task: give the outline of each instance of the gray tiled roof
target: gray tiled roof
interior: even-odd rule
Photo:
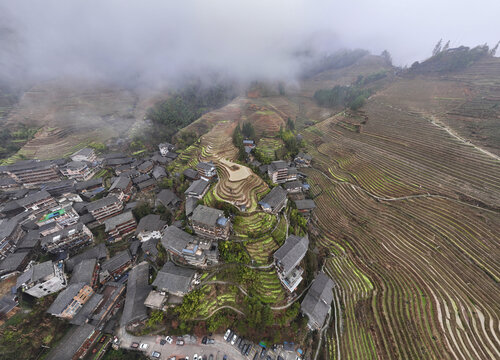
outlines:
[[[157,246],[159,240],[154,238],[153,239],[149,239],[149,240],[142,243],[141,247],[144,252],[144,253],[148,253],[149,255],[153,257],[157,257],[159,252]]]
[[[197,196],[201,196],[205,190],[209,185],[209,182],[205,180],[201,179],[194,181],[185,192],[186,195],[193,194]]]
[[[302,184],[299,180],[293,180],[295,181],[287,182],[284,184],[284,188],[287,190],[290,190],[298,188],[302,188],[303,185]]]
[[[165,207],[169,206],[171,204],[175,204],[180,201],[180,200],[175,193],[168,189],[163,189],[157,196],[157,201],[161,202]]]
[[[9,254],[5,259],[0,262],[0,274],[9,272],[16,271],[23,262],[28,257],[29,253],[28,251],[17,251],[19,252]]]
[[[296,200],[295,203],[298,210],[311,210],[315,208],[316,206],[314,201],[310,199],[306,199],[304,200]]]
[[[90,285],[92,281],[92,277],[94,272],[97,260],[94,258],[88,259],[83,260],[76,265],[73,271],[72,276],[70,280],[70,284],[77,283],[85,283]]]
[[[42,237],[41,242],[42,246],[46,245],[53,242],[53,240],[56,236],[60,236],[60,238],[66,238],[69,234],[73,230],[78,233],[82,231],[85,225],[79,222],[75,224],[62,229],[46,236]]]
[[[87,210],[90,212],[101,208],[107,206],[120,202],[116,196],[108,196],[92,202],[90,202],[87,206]]]
[[[173,293],[184,293],[188,292],[191,282],[196,272],[195,270],[183,268],[175,265],[172,261],[168,261],[158,273],[153,285],[160,290],[162,290]]]
[[[301,158],[308,161],[312,160],[312,156],[308,154],[301,152],[299,152],[296,157],[297,158]]]
[[[66,268],[71,272],[75,266],[80,262],[86,259],[102,259],[107,257],[107,250],[106,246],[102,243],[101,243],[96,246],[86,250],[83,252],[71,258],[66,261]]]
[[[156,185],[156,180],[154,179],[150,179],[140,183],[137,185],[139,189],[140,190]]]
[[[330,309],[333,298],[332,290],[335,283],[324,273],[320,272],[314,280],[309,290],[301,304],[301,311],[308,315],[310,324],[321,327],[324,323]]]
[[[0,166],[0,172],[7,171],[15,171],[33,169],[41,169],[48,168],[54,166],[53,162],[49,160],[42,161],[38,160],[22,160],[24,161],[19,161],[12,165]]]
[[[136,232],[138,234],[144,231],[159,231],[166,225],[165,221],[161,220],[160,215],[150,214],[142,218],[141,218],[137,227]]]
[[[185,212],[186,216],[190,216],[193,212],[195,208],[197,205],[198,199],[193,197],[188,196],[186,199],[185,206]]]
[[[199,162],[197,165],[197,169],[200,169],[206,171],[210,171],[215,168],[215,165],[211,162]]]
[[[134,267],[130,272],[127,283],[126,298],[122,316],[120,322],[123,327],[132,322],[142,320],[147,317],[147,307],[143,304],[148,295],[152,287],[148,284],[149,280],[149,264],[146,262],[142,262]]]
[[[224,211],[212,208],[202,205],[198,205],[194,210],[192,215],[191,220],[209,226],[215,226],[217,221],[219,217],[224,216]]]
[[[71,324],[77,325],[81,325],[85,323],[90,317],[98,305],[99,305],[103,298],[103,294],[93,294],[91,298],[87,300],[87,301],[70,321]]]
[[[279,205],[287,196],[287,192],[280,186],[275,186],[264,198],[263,197],[259,203],[260,204],[267,204],[273,209]]]
[[[276,261],[278,261],[283,268],[283,273],[286,275],[291,271],[298,265],[305,255],[307,251],[309,245],[309,241],[308,237],[300,237],[295,235],[291,235],[286,239],[284,244],[275,252],[273,256]]]
[[[56,315],[61,313],[69,304],[73,299],[86,284],[82,282],[80,283],[75,283],[71,284],[59,293],[58,295],[47,311],[48,313]]]
[[[122,190],[122,191],[126,190],[129,185],[130,185],[131,181],[129,177],[121,176],[119,176],[113,183],[109,189],[109,191],[112,191],[116,189],[118,190]]]
[[[85,156],[89,156],[95,151],[91,148],[84,148],[72,154],[71,157],[78,155]]]
[[[136,177],[133,179],[133,183],[136,185],[147,180],[151,179],[151,177],[147,174],[141,174],[141,175]]]
[[[31,230],[20,240],[17,246],[18,249],[32,249],[36,247],[39,243],[41,238],[40,233],[38,230]]]
[[[193,169],[187,168],[189,169],[184,170],[183,175],[186,177],[191,179],[195,179],[199,177],[199,175],[197,171]]]
[[[80,191],[91,187],[98,186],[102,186],[102,177],[99,177],[99,178],[87,180],[88,181],[78,182],[75,185],[75,189],[76,191]]]
[[[288,165],[285,161],[281,160],[277,160],[279,161],[273,161],[269,166],[269,170],[272,172],[279,170],[284,169],[288,167]]]
[[[17,200],[17,203],[21,206],[26,206],[44,199],[50,198],[51,196],[46,190],[42,190],[27,196],[25,198]]]
[[[88,324],[84,324],[72,328],[55,348],[50,352],[46,358],[46,360],[71,360],[73,356],[88,338],[92,335],[95,330],[95,326]]]
[[[127,250],[123,250],[108,260],[104,262],[101,266],[101,271],[106,271],[106,270],[110,273],[118,269],[122,266],[126,264],[127,262],[131,261],[131,257],[129,251]]]
[[[104,220],[105,227],[105,231],[107,232],[114,229],[118,226],[127,222],[131,220],[135,220],[133,215],[131,211],[128,211]]]
[[[165,231],[163,236],[161,240],[163,247],[180,255],[182,251],[188,243],[193,242],[195,238],[191,235],[184,231],[174,226],[169,226]]]
[[[152,162],[148,160],[148,161],[143,162],[140,166],[139,166],[136,168],[140,171],[145,171],[153,166],[153,164]]]
[[[160,166],[155,166],[153,170],[152,174],[155,179],[159,179],[159,178],[167,176],[167,174],[164,168]]]
[[[54,270],[53,265],[51,260],[35,265],[30,269],[34,270],[32,272],[31,279],[34,283],[35,282],[44,278],[54,273]]]
[[[82,161],[71,161],[65,165],[65,169],[66,168],[74,170],[78,170],[84,168],[88,166],[87,163],[86,163]]]

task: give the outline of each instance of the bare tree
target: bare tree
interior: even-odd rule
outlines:
[[[500,40],[490,51],[490,54],[491,56],[495,56],[497,50],[500,44]]]
[[[435,46],[432,53],[432,56],[434,56],[440,53],[442,49],[442,40],[441,38]]]
[[[442,49],[443,52],[449,49],[450,44],[450,40],[448,40]]]

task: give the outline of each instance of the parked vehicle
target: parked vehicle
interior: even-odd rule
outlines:
[[[160,345],[162,345],[162,346],[166,344],[168,342],[164,339],[161,339],[160,341]]]
[[[210,354],[209,356],[209,360],[213,360],[214,356],[213,358],[213,354]]]
[[[231,335],[231,330],[229,329],[228,328],[223,338],[227,341],[229,337],[230,333]]]
[[[207,341],[207,344],[215,344],[215,340],[211,338],[210,337]]]
[[[253,347],[252,343],[251,345],[250,343],[249,345],[245,351],[244,354],[246,356],[248,356]]]
[[[260,357],[263,358],[266,356],[267,352],[265,348],[263,348],[260,354]]]
[[[227,360],[227,355],[224,355],[223,358],[223,360]]]
[[[239,346],[243,339],[241,336],[239,339],[238,337],[238,340],[236,342],[236,346]]]
[[[152,355],[153,358],[159,358],[161,357],[161,353],[157,352],[158,351],[153,351],[151,355]]]
[[[202,360],[198,358],[198,354],[196,354],[193,356],[193,360]]]
[[[231,345],[234,345],[238,337],[237,334],[234,334],[232,339],[231,341]]]
[[[257,350],[253,358],[253,360],[257,360],[258,358],[259,353]]]
[[[173,340],[174,339],[170,336],[166,336],[165,340],[170,344],[172,344]]]
[[[181,346],[185,345],[184,344],[184,340],[181,339],[177,339],[176,341],[176,345]]]
[[[149,347],[149,344],[145,343],[141,343],[140,345],[140,349],[145,350]]]
[[[135,342],[134,341],[131,345],[132,350],[133,349],[135,349],[139,348],[139,343]]]
[[[207,338],[205,335],[202,340],[202,344],[207,344]]]
[[[249,346],[249,344],[244,344],[246,345],[243,345],[241,349],[241,353],[244,354],[246,350]]]

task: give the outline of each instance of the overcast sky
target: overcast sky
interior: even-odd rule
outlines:
[[[403,65],[427,58],[438,39],[451,40],[452,46],[488,43],[492,47],[500,38],[500,0],[343,0],[288,0],[284,1],[262,0],[180,0],[108,0],[49,0],[39,1],[5,0],[0,5],[0,76],[7,77],[49,78],[64,75],[96,76],[108,79],[119,79],[135,77],[150,81],[209,70],[216,70],[245,79],[262,78],[278,79],[295,76],[298,66],[294,53],[299,50],[308,49],[319,53],[344,48],[365,48],[376,54],[387,48],[392,55],[396,65]]]

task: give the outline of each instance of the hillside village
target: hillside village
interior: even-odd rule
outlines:
[[[0,209],[0,275],[2,280],[16,279],[10,290],[3,294],[0,303],[1,322],[5,322],[21,310],[21,304],[54,294],[54,298],[46,312],[71,324],[71,329],[46,359],[84,358],[103,335],[108,337],[106,345],[120,346],[120,329],[133,332],[145,327],[153,313],[181,305],[185,296],[201,286],[209,270],[231,262],[230,257],[221,255],[220,243],[238,242],[232,227],[237,213],[244,214],[246,207],[235,208],[207,206],[203,199],[218,182],[217,166],[212,162],[199,161],[193,168],[185,168],[181,174],[167,171],[180,158],[173,144],[161,143],[156,153],[138,158],[122,153],[97,153],[93,148],[83,148],[66,159],[40,161],[26,160],[0,167],[1,204]],[[289,198],[306,222],[315,206],[313,200],[307,199],[308,187],[305,176],[299,168],[310,166],[311,156],[300,152],[291,163],[280,159],[264,166],[252,157],[255,142],[247,139],[245,143],[246,160],[259,169],[259,173],[273,188],[262,196],[254,213],[269,214],[279,222],[284,212],[290,208]],[[304,278],[303,260],[309,246],[308,233],[289,235],[275,252],[262,255],[270,257],[289,304],[297,299],[296,291]],[[326,301],[311,291],[302,303],[301,310],[309,318],[308,327],[312,330],[321,328],[330,310],[331,299]],[[317,308],[318,302],[328,304],[324,311]],[[297,348],[288,346],[293,352]]]

